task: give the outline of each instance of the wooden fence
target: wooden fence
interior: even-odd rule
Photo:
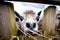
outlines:
[[[56,15],[56,7],[54,6],[50,6],[46,8],[44,12],[43,25],[44,29],[43,27],[44,33],[44,35],[50,37],[55,35],[55,27]]]
[[[14,11],[13,6],[14,5],[9,3],[8,5],[6,4],[0,4],[0,38],[1,40],[4,39],[8,40],[9,39],[14,35],[17,35],[17,31],[16,24]],[[44,36],[49,36],[47,37],[54,36],[55,32],[55,25],[56,13],[56,7],[54,6],[50,6],[46,8],[44,12],[43,24]],[[10,4],[10,5],[9,6],[9,4]]]
[[[6,40],[10,39],[12,35],[16,35],[17,34],[16,31],[17,33],[16,29],[17,31],[16,26],[15,17],[14,13],[13,4],[7,3],[2,3],[4,4],[0,4],[0,40],[4,40],[2,39]]]

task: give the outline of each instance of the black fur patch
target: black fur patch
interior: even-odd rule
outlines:
[[[20,18],[21,22],[24,18],[21,16],[15,11],[16,16]]]
[[[39,17],[40,15],[42,11],[41,10],[38,14]]]

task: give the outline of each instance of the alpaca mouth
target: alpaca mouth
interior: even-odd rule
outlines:
[[[34,33],[29,31],[27,33],[31,34],[32,35]]]
[[[28,31],[27,33],[28,33],[33,36],[34,36],[37,35],[32,32]]]
[[[27,33],[33,36],[37,35],[37,33],[36,35],[32,29],[31,31],[27,31]],[[33,31],[33,32],[32,33],[32,31]]]

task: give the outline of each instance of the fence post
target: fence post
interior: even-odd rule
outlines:
[[[47,7],[44,11],[44,17],[43,21],[44,31],[44,35],[47,36],[54,36],[55,32],[55,26],[56,14],[56,7],[54,6],[51,6]]]
[[[0,4],[0,35],[1,39],[7,40],[11,38],[11,36],[16,35],[17,35],[17,31],[15,18],[13,6],[13,4],[9,3],[2,3],[4,4]]]

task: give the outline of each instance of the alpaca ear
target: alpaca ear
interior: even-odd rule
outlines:
[[[40,13],[39,11],[37,15],[40,16],[40,15],[42,11],[40,11]]]
[[[20,15],[15,11],[16,16],[17,16],[22,22],[24,18],[22,18],[24,17]],[[17,18],[16,19],[17,21]]]
[[[38,22],[40,17],[42,11],[41,11],[39,12],[38,13],[36,19]]]

